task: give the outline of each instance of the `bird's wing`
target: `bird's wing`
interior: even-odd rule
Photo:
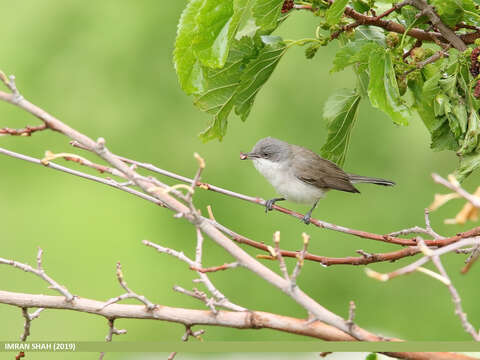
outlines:
[[[322,189],[334,189],[342,191],[357,193],[359,192],[350,182],[348,174],[346,173],[334,163],[323,158],[308,149],[296,146],[294,150],[294,159],[292,169],[297,178],[304,182]]]

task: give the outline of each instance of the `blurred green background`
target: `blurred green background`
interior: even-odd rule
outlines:
[[[258,139],[269,135],[319,151],[326,138],[326,125],[321,116],[323,103],[334,89],[355,86],[352,72],[329,73],[336,45],[321,49],[314,60],[305,60],[302,47],[289,50],[260,94],[246,123],[232,116],[225,140],[203,144],[197,136],[209,120],[179,88],[171,60],[177,21],[186,1],[80,1],[28,0],[2,2],[0,69],[17,77],[17,85],[26,98],[92,138],[104,137],[111,151],[191,177],[198,166],[192,155],[196,150],[208,162],[202,180],[242,193],[271,199],[275,192],[249,162],[239,161],[239,151],[248,151]],[[143,238],[194,255],[195,237],[194,228],[168,211],[117,190],[5,156],[0,156],[0,221],[2,225],[0,257],[34,264],[38,245],[44,249],[44,267],[49,274],[77,296],[105,300],[123,293],[115,278],[115,262],[121,261],[128,286],[158,304],[204,309],[200,302],[171,290],[174,284],[192,289],[195,276],[184,263],[141,245]],[[435,171],[445,176],[457,166],[454,154],[430,152],[428,132],[416,117],[408,127],[397,127],[383,114],[363,102],[344,168],[349,172],[392,179],[399,185],[389,189],[361,184],[361,195],[331,191],[313,215],[328,222],[382,234],[423,223],[423,209],[431,203],[434,193],[446,191],[432,182],[430,174]],[[470,340],[454,313],[449,293],[442,284],[418,272],[383,284],[365,276],[364,267],[338,266],[327,268],[307,261],[298,284],[324,307],[346,317],[350,299],[357,304],[356,321],[363,327],[377,333],[412,340]],[[310,252],[327,256],[351,256],[358,248],[369,252],[392,251],[398,248],[305,225],[295,219],[275,212],[265,215],[262,207],[199,189],[194,202],[203,212],[210,203],[217,220],[241,234],[270,244],[274,230],[281,230],[283,248],[300,249],[303,230],[311,235]],[[247,308],[306,318],[305,311],[276,289],[242,268],[210,275],[213,282],[232,301]],[[108,331],[105,318],[75,312],[47,310],[33,324],[29,341],[53,340],[102,341]],[[0,137],[1,147],[40,158],[46,150],[73,152],[97,160],[88,154],[70,147],[67,138],[49,131],[29,137]],[[156,341],[179,340],[185,330],[179,325],[156,321],[118,320],[115,327],[128,329],[128,334],[115,337],[113,341]],[[474,267],[468,277],[458,274],[465,256],[450,254],[443,259],[462,298],[464,308],[473,324],[479,326],[478,279],[480,267]],[[53,294],[38,277],[4,265],[0,269],[1,290]],[[241,330],[207,327],[205,340],[304,340],[300,337],[267,330]],[[24,329],[20,309],[0,304],[0,340],[17,340]],[[277,33],[293,40],[312,35],[317,21],[309,14],[294,13]],[[443,219],[453,217],[464,203],[456,200],[431,215],[434,228],[443,235],[451,235],[478,225],[444,226]],[[35,118],[9,104],[0,103],[0,127],[19,128],[40,123]],[[204,266],[212,266],[233,260],[220,248],[207,239],[204,251]],[[385,273],[414,260],[404,259],[396,263],[373,264],[371,268]],[[473,192],[480,179],[475,174],[464,185]],[[306,206],[284,203],[288,207],[305,213]],[[265,264],[278,271],[276,263]],[[159,178],[173,185],[171,179]],[[78,169],[74,163],[65,164]]]

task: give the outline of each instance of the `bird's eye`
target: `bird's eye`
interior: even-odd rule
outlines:
[[[263,152],[262,155],[262,157],[267,158],[271,155],[270,154],[266,152]]]

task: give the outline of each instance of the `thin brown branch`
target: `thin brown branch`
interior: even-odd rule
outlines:
[[[464,239],[441,248],[434,250],[429,249],[430,253],[429,256],[425,256],[414,262],[408,265],[389,273],[385,274],[379,273],[372,270],[368,268],[366,268],[367,275],[380,281],[387,281],[390,279],[416,271],[420,267],[427,263],[430,259],[431,256],[440,256],[446,253],[453,252],[458,249],[462,248],[466,246],[476,245],[480,245],[480,237]],[[423,243],[426,244],[425,240]]]
[[[289,282],[253,258],[239,247],[215,227],[211,223],[208,219],[203,218],[196,213],[191,211],[188,207],[157,186],[152,186],[152,182],[140,176],[117,156],[109,151],[103,138],[94,141],[87,136],[70,127],[32,103],[20,97],[12,89],[12,95],[0,91],[0,99],[19,107],[32,114],[45,122],[50,129],[57,131],[71,138],[106,161],[112,166],[123,173],[146,193],[158,199],[176,214],[182,214],[185,219],[198,228],[215,242],[222,247],[242,265],[289,296],[303,308],[311,313],[318,319],[327,323],[344,332],[349,333],[358,340],[371,341],[380,341],[385,339],[358,327],[351,329],[347,327],[343,318],[330,311],[318,303],[297,287],[291,289]],[[391,242],[387,235],[383,240]],[[120,306],[118,303],[111,306]],[[104,311],[109,310],[108,306]]]
[[[206,268],[190,267],[190,269],[201,273],[216,272],[238,267],[240,263],[236,262],[232,262],[234,263],[226,263],[222,265],[218,266],[210,267]]]
[[[387,10],[383,13],[375,17],[376,20],[380,20],[382,18],[387,16],[393,12],[400,9],[405,6],[410,4],[408,0],[397,3],[393,4],[393,6],[389,9]]]
[[[47,129],[46,123],[41,125],[35,126],[26,126],[25,128],[19,129],[13,129],[5,127],[0,129],[0,137],[1,135],[22,136],[31,136],[31,134],[40,131]]]
[[[433,7],[424,0],[408,0],[408,3],[413,6],[420,10],[422,14],[427,16],[430,21],[439,31],[442,35],[453,47],[462,52],[466,50],[466,46],[463,40],[451,29],[443,23],[438,15],[435,11]]]
[[[454,32],[450,30],[456,38],[453,43],[450,40],[454,38],[448,30],[446,32],[448,37],[444,37],[441,32],[427,31],[416,28],[409,29],[407,34],[413,38],[426,42],[434,42],[436,38],[443,42],[450,42],[453,46],[461,51],[463,42],[463,47],[467,44],[473,44],[477,38],[480,38],[480,33],[479,31],[472,33],[464,34],[457,36]],[[352,7],[346,6],[344,14],[348,17],[363,25],[376,26],[384,29],[388,31],[395,32],[401,34],[405,33],[406,29],[404,26],[396,22],[389,20],[377,19],[376,16],[368,16],[355,11]],[[442,26],[442,31],[446,30]]]
[[[396,236],[377,234],[349,228],[312,218],[310,223],[318,227],[334,231],[351,234],[358,237],[405,246],[415,246],[417,242],[413,239],[403,239]],[[196,186],[203,189],[211,191],[259,205],[265,207],[265,200],[258,197],[254,197],[242,194],[219,187],[208,183],[198,182]],[[119,156],[121,160],[129,164],[134,164],[140,167],[154,172],[186,183],[191,184],[193,179],[159,168],[151,164],[141,162]],[[480,236],[480,226],[468,232],[463,233],[453,237],[433,240],[426,240],[427,246],[444,246],[463,238],[473,236],[478,233]],[[273,205],[273,209],[280,212],[302,220],[304,215],[286,208],[277,205]],[[76,143],[72,143],[73,146],[84,148]],[[249,245],[256,246],[250,243]]]

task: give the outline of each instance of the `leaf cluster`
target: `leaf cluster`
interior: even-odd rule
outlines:
[[[431,148],[435,151],[446,150],[455,151],[461,160],[456,175],[461,181],[480,164],[480,132],[479,101],[473,96],[478,76],[468,70],[471,65],[470,55],[474,44],[463,53],[451,46],[446,39],[432,36],[433,41],[420,40],[411,34],[387,32],[381,22],[394,22],[408,31],[414,29],[418,32],[439,32],[435,25],[421,11],[410,4],[395,7],[390,1],[360,0],[319,0],[286,2],[282,0],[190,0],[180,19],[174,54],[174,62],[182,90],[194,97],[195,106],[213,115],[213,119],[201,136],[205,140],[220,139],[226,134],[228,117],[233,110],[243,121],[248,117],[257,94],[269,78],[282,57],[290,47],[308,45],[305,54],[308,59],[313,58],[321,48],[337,40],[340,46],[333,61],[332,74],[351,67],[357,77],[354,89],[341,89],[333,93],[324,105],[323,117],[328,125],[327,139],[322,149],[322,155],[340,165],[344,163],[354,126],[358,118],[359,106],[362,99],[368,99],[371,105],[384,112],[397,125],[406,125],[415,118],[420,118],[431,135]],[[430,4],[443,23],[459,35],[480,31],[479,0],[429,0]],[[271,34],[296,10],[310,11],[318,20],[317,28],[311,30],[315,37],[299,40],[284,40]],[[359,16],[366,20],[358,22]]]

